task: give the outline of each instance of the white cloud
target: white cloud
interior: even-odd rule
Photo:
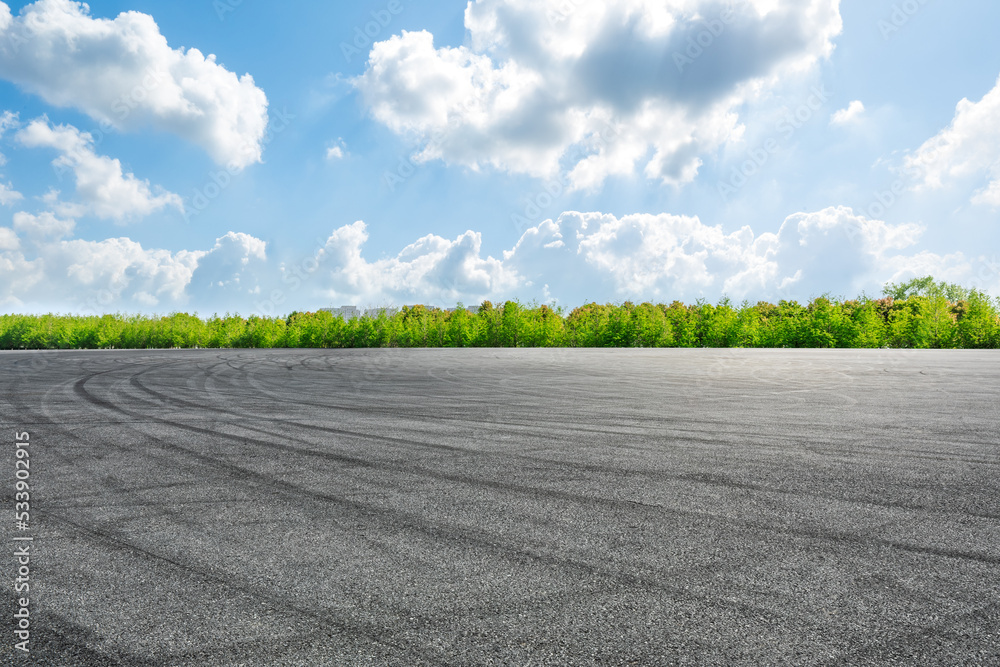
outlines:
[[[18,114],[10,111],[5,111],[0,116],[0,139],[9,129],[18,127]],[[7,158],[4,154],[0,153],[0,167],[5,166],[7,162]],[[3,197],[3,185],[0,183],[0,204],[4,204]],[[13,193],[11,196],[17,195],[17,193]]]
[[[121,130],[135,130],[148,126],[174,133],[204,148],[216,162],[241,168],[260,160],[267,122],[267,98],[248,73],[241,77],[217,63],[214,55],[205,56],[197,49],[171,49],[151,15],[133,11],[120,13],[114,20],[90,18],[88,5],[66,0],[40,0],[23,8],[18,17],[11,17],[9,7],[0,1],[0,76],[34,92],[53,105],[80,109],[96,120]]]
[[[4,184],[0,181],[0,205],[9,205],[22,199],[23,199],[23,195],[15,190],[13,188],[11,184]],[[2,165],[3,161],[0,161],[0,165]]]
[[[859,99],[851,102],[847,108],[836,111],[831,117],[830,125],[845,125],[858,121],[865,111],[864,105]]]
[[[581,290],[605,294],[610,285],[619,297],[646,300],[711,298],[723,293],[736,298],[806,298],[831,290],[851,295],[880,283],[884,259],[916,242],[922,229],[913,225],[895,225],[868,219],[844,207],[788,216],[777,232],[755,233],[749,226],[726,234],[721,227],[703,224],[697,217],[641,214],[621,217],[598,213],[568,213],[527,231],[514,249],[505,254],[505,263],[534,284],[547,283],[552,291],[565,294]]]
[[[567,212],[527,230],[513,248],[496,257],[483,254],[481,234],[470,230],[452,239],[428,234],[389,256],[372,259],[363,256],[369,232],[363,221],[337,228],[310,256],[299,262],[273,263],[263,240],[235,231],[218,238],[208,250],[151,250],[128,238],[88,241],[59,238],[72,232],[71,225],[50,214],[17,216],[14,229],[0,227],[0,306],[81,312],[215,310],[274,315],[331,304],[474,304],[484,300],[555,298],[569,306],[592,300],[672,301],[717,300],[723,293],[737,300],[806,300],[825,293],[851,298],[863,292],[878,296],[884,283],[930,274],[945,280],[995,290],[1000,289],[998,273],[985,273],[986,259],[913,250],[923,231],[919,226],[873,220],[842,207],[788,216],[774,231],[726,230],[689,216],[637,214],[619,217],[598,212]]]
[[[482,256],[480,234],[470,231],[454,240],[429,235],[404,248],[397,256],[370,261],[362,256],[368,232],[362,221],[337,229],[314,260],[322,268],[316,281],[326,302],[361,303],[477,303],[484,298],[534,298],[555,296],[564,302],[576,304],[591,299],[675,300],[715,299],[724,293],[736,299],[807,299],[830,291],[836,296],[854,297],[864,291],[876,295],[885,281],[930,272],[957,281],[973,279],[971,264],[961,253],[945,256],[925,252],[907,252],[920,238],[923,228],[910,224],[888,224],[840,207],[789,216],[775,232],[756,233],[749,227],[730,232],[688,216],[638,214],[621,217],[596,212],[586,213],[569,212],[527,230],[515,246],[498,258]],[[290,284],[292,272],[285,272],[282,283]]]
[[[336,141],[329,144],[326,151],[326,160],[333,161],[342,159],[348,155],[346,145],[343,139],[339,137]]]
[[[8,130],[19,127],[18,114],[8,110],[0,114],[0,136],[1,138]]]
[[[145,216],[169,206],[183,212],[183,200],[179,195],[157,188],[155,195],[147,181],[137,179],[132,173],[123,173],[120,160],[98,155],[93,151],[93,136],[69,125],[52,126],[45,117],[33,121],[17,133],[18,140],[27,147],[46,147],[56,149],[61,155],[52,162],[58,173],[72,170],[76,183],[76,193],[83,206],[63,205],[60,210],[64,215],[75,217],[89,213],[104,219],[112,219],[120,222]]]
[[[922,251],[912,255],[899,255],[887,257],[885,261],[886,282],[901,282],[914,278],[930,275],[941,281],[957,283],[967,287],[982,289],[995,294],[1000,286],[1000,276],[993,274],[991,282],[989,275],[982,275],[976,270],[976,266],[985,266],[987,258],[981,257],[974,260],[959,252],[941,255],[927,251]]]
[[[996,208],[1000,208],[1000,178],[995,179],[989,185],[976,193],[973,198],[972,203],[989,206]]]
[[[743,134],[736,110],[786,73],[805,70],[832,51],[832,40],[842,29],[838,0],[752,0],[736,4],[722,0],[632,0],[610,3],[598,0],[475,0],[466,7],[467,46],[435,48],[430,32],[405,32],[373,46],[365,73],[355,82],[374,117],[418,146],[417,160],[437,159],[474,168],[486,166],[537,176],[551,176],[566,168],[575,187],[595,187],[614,174],[631,174],[640,166],[646,177],[677,185],[693,181],[705,155]]]
[[[84,293],[110,292],[111,299],[117,300],[142,294],[141,301],[148,301],[148,296],[153,295],[156,301],[148,305],[157,305],[162,298],[172,303],[184,301],[184,293],[201,253],[186,251],[174,253],[164,250],[146,250],[138,243],[127,238],[113,238],[98,242],[79,240],[63,241],[46,249],[46,267],[60,280],[69,280],[81,286]]]
[[[407,303],[425,302],[437,305],[454,302],[462,298],[474,300],[507,294],[518,286],[517,275],[504,267],[504,263],[492,257],[481,258],[481,234],[469,230],[453,241],[434,235],[428,235],[405,247],[395,256],[370,262],[362,257],[362,248],[368,237],[366,224],[359,221],[333,231],[315,260],[324,269],[320,280],[326,290],[322,293],[330,300],[349,300],[360,303],[376,303],[380,302]]]
[[[60,220],[51,212],[44,212],[38,215],[30,214],[26,212],[19,212],[14,214],[13,219],[14,228],[28,237],[34,239],[52,238],[57,239],[72,235],[75,228],[75,221],[71,219]]]
[[[996,120],[1000,115],[1000,78],[995,87],[976,103],[964,98],[958,104],[952,123],[938,134],[927,141],[914,153],[908,156],[905,162],[907,168],[919,174],[918,187],[935,189],[950,185],[961,184],[986,177],[989,183],[977,192],[973,199],[973,203],[1000,206],[1000,124]]]
[[[160,249],[148,249],[128,238],[112,238],[100,241],[58,238],[72,232],[72,223],[58,220],[50,212],[36,216],[21,214],[14,219],[21,238],[13,229],[0,227],[0,305],[22,309],[101,314],[121,310],[172,310],[206,303],[206,297],[225,304],[231,296],[244,297],[252,291],[245,286],[254,281],[265,260],[264,242],[245,234],[232,232],[218,239],[212,249],[171,251]]]
[[[113,312],[124,307],[151,307],[163,302],[181,306],[186,300],[185,290],[200,257],[206,253],[182,251],[175,254],[165,250],[146,250],[138,243],[127,238],[114,238],[101,241],[47,239],[44,227],[53,222],[44,215],[38,219],[31,216],[19,220],[18,228],[25,235],[17,246],[0,254],[0,276],[4,267],[25,272],[30,266],[30,280],[14,280],[7,284],[0,280],[0,302],[25,307],[33,311],[54,310],[87,314]],[[52,235],[60,235],[61,229]]]
[[[0,227],[0,251],[18,250],[20,247],[19,239],[13,229],[5,227]]]
[[[25,305],[32,309],[30,303],[37,294],[32,290],[38,283],[43,281],[43,276],[38,270],[40,266],[40,261],[28,261],[18,250],[20,245],[16,236],[10,228],[0,228],[0,307],[7,311],[24,310]]]
[[[220,304],[225,303],[234,297],[239,298],[260,292],[260,280],[266,280],[267,265],[266,242],[244,233],[230,232],[217,240],[213,248],[200,259],[196,270],[192,276],[190,290],[199,302]]]

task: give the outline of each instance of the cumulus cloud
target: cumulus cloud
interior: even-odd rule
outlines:
[[[0,137],[2,137],[9,129],[19,127],[18,114],[8,110],[0,114]]]
[[[0,139],[9,129],[18,127],[18,114],[8,111],[4,111],[0,116]],[[0,153],[0,166],[4,166],[7,161],[6,156]],[[0,193],[0,204],[2,204],[2,193]],[[0,184],[0,188],[3,188],[2,184]]]
[[[21,309],[35,299],[36,294],[33,290],[36,284],[43,281],[43,275],[38,271],[40,260],[28,261],[20,251],[21,244],[14,231],[10,228],[0,227],[0,308],[7,310]],[[2,23],[2,12],[0,12],[0,23]]]
[[[972,278],[972,262],[960,253],[944,256],[926,252],[908,252],[919,240],[924,229],[914,224],[893,224],[869,218],[844,206],[788,216],[775,231],[756,232],[748,227],[729,232],[690,216],[637,214],[620,217],[597,212],[568,212],[526,230],[515,246],[498,257],[482,256],[480,234],[470,231],[453,240],[431,235],[414,242],[392,257],[369,261],[362,253],[369,234],[362,221],[336,229],[313,261],[315,281],[327,303],[427,303],[444,306],[455,302],[478,303],[481,299],[554,297],[574,304],[586,299],[681,300],[715,299],[724,294],[739,299],[806,299],[831,291],[836,296],[854,296],[865,290],[877,294],[883,282],[911,277],[925,270],[955,280]],[[292,272],[287,271],[282,282],[293,285]]]
[[[316,263],[323,268],[319,282],[324,285],[324,294],[328,299],[353,300],[360,303],[392,302],[397,303],[429,302],[433,304],[452,303],[463,298],[474,300],[509,293],[518,285],[518,275],[504,267],[499,259],[481,256],[481,234],[469,230],[452,241],[436,235],[428,235],[405,247],[394,257],[370,261],[362,257],[363,246],[368,239],[366,223],[359,221],[335,230],[317,254]]]
[[[266,280],[267,265],[266,242],[244,233],[230,232],[217,240],[213,248],[200,258],[198,265],[191,278],[191,289],[196,300],[202,303],[225,304],[234,297],[238,298],[260,293],[261,289],[261,281]]]
[[[923,144],[917,151],[907,157],[905,166],[919,175],[918,187],[936,189],[951,185],[967,183],[971,180],[986,178],[988,183],[973,196],[973,203],[1000,206],[1000,125],[995,121],[1000,114],[1000,78],[997,83],[978,103],[964,98],[958,103],[955,116],[949,126]]]
[[[342,159],[347,155],[346,145],[342,138],[338,138],[336,142],[331,143],[327,148],[326,153],[326,159],[330,161],[334,161]]]
[[[630,174],[640,167],[648,178],[677,185],[693,181],[705,155],[743,134],[736,109],[782,74],[806,69],[832,52],[832,40],[842,29],[838,0],[751,0],[736,4],[722,0],[628,0],[612,3],[595,0],[477,0],[468,4],[465,17],[469,45],[436,48],[430,32],[405,32],[373,45],[365,73],[354,82],[375,118],[419,146],[417,160],[438,159],[475,168],[487,165],[513,172],[549,177],[566,168],[575,187],[595,187],[614,174]]]
[[[11,184],[5,184],[0,181],[0,205],[10,205],[24,198],[23,195],[15,190]]]
[[[58,173],[71,170],[76,180],[76,193],[80,200],[80,205],[64,205],[62,212],[74,217],[90,213],[103,219],[112,219],[120,222],[145,216],[169,206],[183,212],[183,199],[178,195],[158,188],[153,192],[148,181],[137,179],[132,173],[124,173],[119,160],[94,153],[92,136],[70,125],[52,126],[45,117],[33,121],[17,133],[17,139],[25,146],[34,148],[45,147],[57,150],[61,155],[52,162]]]
[[[26,212],[19,212],[13,215],[14,229],[33,239],[55,238],[56,239],[70,236],[75,229],[75,221],[71,219],[60,220],[53,212],[44,212],[38,215],[34,215]]]
[[[175,253],[160,249],[148,250],[129,238],[113,238],[98,242],[79,240],[64,241],[46,248],[46,269],[54,272],[59,279],[65,278],[81,286],[86,293],[96,293],[99,299],[106,296],[116,301],[129,297],[144,306],[157,306],[162,299],[171,302],[183,302],[184,291],[197,264],[200,253],[187,251]]]
[[[121,130],[134,130],[148,126],[176,134],[202,147],[216,162],[241,168],[260,160],[267,122],[267,98],[248,73],[240,77],[197,49],[171,49],[151,15],[133,11],[120,13],[114,20],[91,18],[88,5],[70,0],[42,0],[25,6],[15,18],[7,5],[0,1],[0,76],[36,94],[54,106],[79,108],[96,120]]]
[[[254,281],[266,258],[264,242],[246,234],[232,232],[218,239],[209,250],[181,250],[149,249],[129,238],[113,238],[97,241],[64,238],[72,233],[73,221],[63,221],[49,212],[37,216],[24,213],[14,215],[14,229],[0,226],[0,306],[32,311],[51,310],[89,314],[123,310],[166,311],[243,298],[242,305],[247,305],[253,291],[246,286]]]
[[[707,225],[696,217],[646,214],[617,217],[607,214],[570,212],[527,231],[514,249],[505,253],[505,263],[535,284],[546,283],[554,293],[568,293],[580,288],[601,294],[610,286],[618,297],[643,300],[712,298],[723,293],[736,298],[806,298],[831,290],[853,295],[882,281],[883,261],[917,242],[922,229],[913,225],[892,225],[856,214],[851,209],[841,207],[789,216],[776,232],[755,233],[749,226],[727,233],[719,226]]]
[[[994,208],[1000,208],[1000,178],[996,178],[987,186],[976,193],[973,198],[972,203],[990,206]]]
[[[13,229],[6,227],[0,227],[0,251],[18,250],[20,247],[20,242],[16,234]]]
[[[865,111],[864,105],[859,99],[851,102],[847,108],[836,111],[831,117],[830,125],[839,125],[841,126],[850,124],[859,120]]]
[[[18,127],[18,114],[6,110],[3,114],[0,114],[0,139],[9,129]],[[0,182],[0,205],[6,204],[3,197],[4,186]],[[0,167],[6,165],[7,159],[3,153],[0,153]],[[18,193],[10,191],[10,185],[6,187],[11,197],[20,198]]]
[[[361,221],[337,228],[302,261],[274,263],[263,240],[231,231],[205,250],[148,249],[127,237],[93,241],[67,239],[72,224],[50,214],[16,216],[15,229],[0,227],[0,305],[35,310],[42,308],[81,312],[214,310],[275,315],[332,304],[475,304],[484,299],[556,299],[566,305],[578,305],[587,300],[690,301],[703,298],[714,301],[724,294],[736,299],[805,300],[829,292],[834,296],[878,295],[884,283],[924,275],[992,290],[1000,289],[996,260],[913,250],[923,231],[922,227],[874,220],[843,206],[789,216],[773,231],[744,228],[728,231],[690,216],[638,214],[619,217],[599,212],[568,212],[526,230],[515,246],[496,257],[483,253],[481,234],[470,230],[452,239],[428,234],[390,256],[366,258],[367,228]]]
[[[22,235],[15,245],[0,251],[0,275],[11,271],[10,281],[0,281],[0,303],[23,307],[28,310],[54,310],[101,314],[125,308],[146,309],[165,303],[178,306],[186,301],[185,290],[202,252],[150,250],[127,238],[114,238],[101,241],[67,240],[45,237],[61,235],[64,230],[53,230],[53,218],[28,216],[20,218],[16,224]]]

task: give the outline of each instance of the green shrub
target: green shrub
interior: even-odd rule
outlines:
[[[304,347],[311,348],[408,347],[672,347],[947,348],[1000,348],[1000,300],[993,300],[985,293],[935,281],[928,277],[885,287],[885,298],[839,301],[823,295],[804,306],[794,301],[743,303],[737,307],[724,298],[716,306],[702,301],[689,305],[676,301],[669,304],[584,304],[565,315],[561,309],[508,300],[499,307],[485,300],[476,314],[460,307],[453,312],[419,305],[405,307],[393,315],[364,316],[346,321],[326,311],[290,313],[285,319],[229,314],[203,319],[181,312],[165,316],[113,315],[76,317],[67,315],[0,315],[0,349],[155,348],[227,347],[244,348]]]

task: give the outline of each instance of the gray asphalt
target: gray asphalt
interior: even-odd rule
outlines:
[[[32,446],[32,654],[11,657],[11,634],[5,631],[2,657],[11,664],[169,666],[183,665],[1000,665],[1000,352],[657,350],[545,350],[203,351],[0,352],[0,417],[4,432],[4,580],[12,582],[13,431],[30,431]]]

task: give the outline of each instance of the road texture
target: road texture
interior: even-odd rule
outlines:
[[[10,610],[13,600],[14,432],[31,433],[31,654],[13,651],[13,632],[4,631],[1,664],[169,666],[184,665],[1000,665],[1000,354],[993,352],[650,350],[198,350],[0,353],[0,415],[4,436],[4,578]]]

